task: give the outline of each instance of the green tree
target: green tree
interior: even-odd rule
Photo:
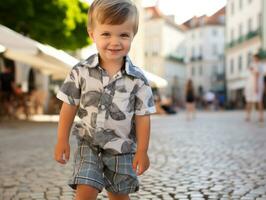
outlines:
[[[9,0],[7,1],[0,1],[0,23],[18,32],[28,36],[38,41],[54,46],[54,47],[66,50],[74,50],[90,44],[86,29],[87,19],[87,11],[89,7],[88,5],[78,0]]]

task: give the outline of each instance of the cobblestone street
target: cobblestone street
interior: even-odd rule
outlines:
[[[266,200],[266,123],[262,125],[254,121],[247,124],[244,120],[244,112],[207,112],[198,114],[196,120],[187,122],[184,113],[170,116],[152,116],[152,133],[149,153],[152,167],[140,178],[141,184],[139,193],[131,195],[132,200],[162,199],[166,200],[173,199],[188,200],[186,199],[199,200],[215,199],[224,200]],[[53,149],[56,139],[56,123],[40,122],[9,122],[0,124],[0,200],[72,200],[75,194],[67,185],[67,180],[71,173],[71,162],[64,166],[57,164],[53,159]],[[106,199],[106,193],[102,192],[98,199]],[[72,150],[75,143],[74,137],[71,138]],[[71,156],[73,157],[73,150]]]

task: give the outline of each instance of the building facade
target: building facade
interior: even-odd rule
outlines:
[[[157,7],[146,7],[144,15],[144,65],[147,70],[155,74],[160,76],[168,81],[168,85],[167,88],[161,89],[161,93],[167,97],[171,97],[175,102],[175,99],[179,99],[180,102],[183,97],[183,92],[184,83],[186,79],[186,74],[184,62],[176,54],[177,48],[184,39],[184,33],[182,29],[174,22],[174,18],[168,17],[170,16],[165,16],[159,11]]]
[[[185,39],[183,43],[183,46],[185,54],[185,59],[188,79],[189,78],[193,80],[197,95],[200,95],[208,91],[214,92],[218,94],[224,94],[225,92],[224,62],[224,35],[225,13],[225,8],[222,8],[211,16],[204,15],[199,17],[194,17],[190,19],[183,24],[186,30]]]
[[[262,38],[263,4],[263,0],[228,0],[226,8],[226,70],[227,90],[228,100],[236,107],[242,108],[244,105],[244,90],[249,66],[252,61],[252,55],[258,53],[259,49],[263,47],[262,44]]]

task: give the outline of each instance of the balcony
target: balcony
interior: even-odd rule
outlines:
[[[197,61],[201,61],[203,58],[203,56],[201,55],[197,56],[192,56],[190,59],[191,62]]]
[[[266,59],[266,50],[260,49],[258,53],[261,60],[262,59]]]
[[[169,55],[167,58],[170,60],[182,63],[184,63],[184,58],[183,57],[179,57],[174,55]]]
[[[254,31],[251,31],[244,36],[240,36],[237,40],[234,40],[227,44],[226,47],[228,49],[232,48],[238,45],[243,43],[244,42],[253,38],[257,36],[261,36],[261,28],[258,29]]]

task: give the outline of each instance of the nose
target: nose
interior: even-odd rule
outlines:
[[[119,45],[120,43],[120,41],[118,37],[112,37],[110,43],[112,45]]]

